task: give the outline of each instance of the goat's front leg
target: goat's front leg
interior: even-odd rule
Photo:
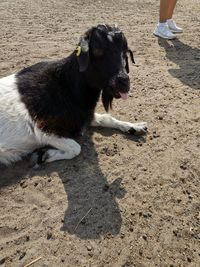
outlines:
[[[95,113],[94,118],[91,124],[91,126],[100,127],[105,127],[117,129],[121,130],[123,132],[134,134],[145,134],[147,131],[147,123],[145,122],[136,123],[132,123],[124,121],[121,121],[116,119],[109,114],[101,114]]]
[[[51,162],[59,160],[70,159],[71,159],[80,154],[81,150],[80,146],[77,142],[72,139],[68,138],[60,138],[53,135],[49,135],[43,134],[45,135],[42,135],[41,143],[48,146],[52,146],[54,148],[49,148],[39,149],[34,153],[33,154],[31,158],[31,165],[35,167],[37,167],[39,163],[47,162]]]

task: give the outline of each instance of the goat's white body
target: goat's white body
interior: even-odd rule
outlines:
[[[33,131],[34,127],[33,121],[31,119],[25,106],[20,99],[20,96],[17,89],[15,74],[8,76],[0,79],[0,162],[7,164],[13,161],[20,160],[21,156],[25,155],[37,147],[37,142]]]
[[[0,162],[7,165],[12,162],[18,161],[24,156],[38,148],[47,145],[51,145],[56,149],[48,149],[43,157],[44,161],[48,162],[65,159],[71,159],[76,156],[81,152],[81,147],[77,142],[69,138],[61,138],[51,134],[46,134],[39,129],[31,118],[25,105],[20,99],[20,95],[17,89],[16,79],[16,75],[14,74],[0,79]],[[94,119],[91,126],[100,126],[118,129],[124,132],[129,132],[130,129],[134,129],[137,133],[146,133],[146,123],[131,123],[117,120],[108,114],[99,114],[95,113]]]
[[[24,104],[21,100],[17,89],[16,80],[15,74],[8,76],[0,79],[0,162],[7,165],[12,162],[18,161],[24,156],[36,149],[42,146],[47,145],[51,145],[57,148],[59,150],[53,149],[48,150],[48,158],[45,160],[49,162],[51,161],[63,159],[70,159],[74,157],[80,153],[80,145],[70,138],[66,139],[57,137],[53,135],[49,135],[41,131],[35,124],[32,120],[29,114],[27,109]]]

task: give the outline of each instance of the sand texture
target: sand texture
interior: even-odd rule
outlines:
[[[199,16],[200,4],[199,0],[186,0],[178,1],[174,16],[178,25],[184,28],[184,33],[179,35],[175,41],[158,40],[152,33],[158,18],[159,1],[139,0],[103,0],[97,1],[37,0],[33,1],[17,0],[0,0],[0,78],[40,61],[63,58],[75,49],[81,35],[90,27],[99,23],[117,23],[125,34],[134,53],[136,65],[130,65],[131,91],[127,101],[119,100],[114,101],[112,115],[120,119],[130,121],[144,121],[148,123],[149,131],[146,137],[140,138],[123,134],[117,131],[105,129],[89,130],[79,141],[82,147],[81,155],[71,161],[61,161],[43,165],[38,171],[28,167],[29,158],[7,168],[1,167],[0,172],[0,267],[22,267],[34,260],[33,267],[53,267],[57,266],[72,267],[155,267],[196,267],[200,266],[200,87],[200,20]],[[98,112],[104,112],[101,102],[97,108]]]

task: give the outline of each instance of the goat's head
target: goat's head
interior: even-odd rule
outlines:
[[[79,45],[76,51],[79,67],[80,72],[84,72],[86,76],[88,83],[95,87],[103,90],[102,95],[102,101],[107,112],[110,106],[111,107],[113,98],[122,98],[126,100],[130,86],[129,76],[128,53],[133,63],[134,63],[133,53],[128,47],[127,41],[124,35],[117,26],[111,26],[103,24],[104,25],[99,25],[88,30],[83,37],[81,37]]]

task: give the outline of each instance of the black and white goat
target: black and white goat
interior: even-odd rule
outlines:
[[[43,156],[43,161],[50,162],[57,160],[70,159],[78,155],[81,151],[80,145],[73,139],[83,132],[83,128],[89,125],[116,128],[124,132],[137,133],[145,133],[147,130],[146,123],[131,123],[117,120],[107,113],[103,114],[94,113],[95,107],[102,91],[102,101],[106,112],[111,107],[113,98],[127,98],[130,85],[128,74],[129,70],[128,63],[128,53],[134,63],[133,55],[127,44],[127,41],[124,35],[117,26],[99,25],[88,30],[81,38],[77,48],[69,57],[53,62],[42,62],[26,68],[17,73],[0,79],[0,163],[7,164],[21,159],[21,157],[37,149],[47,145],[51,146]]]

